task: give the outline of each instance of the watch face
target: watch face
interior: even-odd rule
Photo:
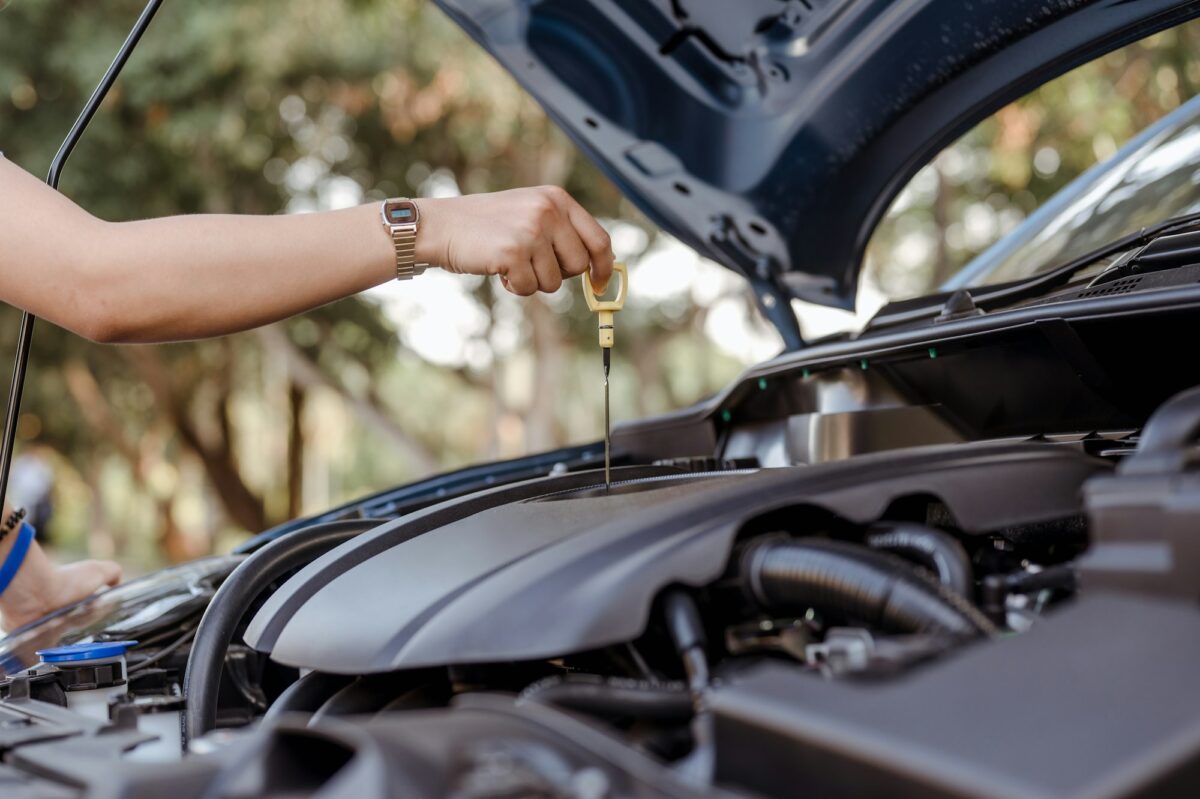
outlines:
[[[387,203],[384,208],[384,216],[386,221],[390,224],[398,225],[405,224],[411,224],[417,221],[418,214],[415,204],[410,201],[397,201]]]

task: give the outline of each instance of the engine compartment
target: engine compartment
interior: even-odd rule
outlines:
[[[164,788],[185,796],[792,796],[800,783],[824,796],[1079,796],[1170,795],[1200,775],[1200,713],[1188,673],[1200,635],[1191,522],[1191,453],[1200,427],[1200,392],[1190,391],[1165,404],[1139,433],[905,447],[796,466],[764,468],[747,461],[669,461],[619,467],[611,493],[596,488],[596,470],[576,468],[472,491],[385,518],[352,514],[289,531],[246,556],[191,575],[188,601],[151,594],[174,613],[74,614],[88,624],[19,632],[1,654],[8,676],[0,684],[0,774],[35,796],[159,796]],[[140,636],[123,663],[124,689],[100,719],[76,711],[67,667],[29,661],[30,649],[64,642],[63,629],[94,643]],[[172,735],[152,732],[147,720],[166,711],[179,713],[183,727],[170,776],[136,753]]]
[[[653,476],[627,479],[608,496],[579,493],[553,479],[495,492],[492,504],[417,535],[426,516],[418,512],[348,541],[311,564],[273,595],[249,625],[246,643],[281,663],[336,673],[375,673],[391,669],[539,659],[629,642],[643,634],[656,596],[671,585],[699,589],[738,572],[734,550],[763,535],[827,536],[850,540],[905,502],[935,501],[968,535],[982,535],[988,527],[1007,528],[1070,517],[1080,482],[1105,466],[1073,451],[1012,445],[917,449],[822,466]],[[914,539],[933,541],[965,564],[967,553],[923,527],[931,510],[894,512],[892,522],[910,522]],[[987,497],[976,496],[985,469],[989,472]],[[921,544],[893,548],[912,555]],[[938,549],[931,557],[950,557]]]

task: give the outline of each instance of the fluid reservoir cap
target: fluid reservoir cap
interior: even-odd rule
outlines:
[[[124,655],[127,649],[137,644],[137,641],[126,640],[124,641],[109,641],[81,643],[46,649],[36,651],[36,655],[45,663],[69,663],[96,660]]]

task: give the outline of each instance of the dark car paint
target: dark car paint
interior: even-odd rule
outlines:
[[[554,470],[571,471],[594,467],[603,456],[603,442],[593,442],[507,460],[475,465],[438,474],[349,501],[322,513],[289,521],[257,534],[238,546],[234,553],[250,553],[282,535],[315,524],[350,518],[379,518],[385,520],[454,497],[495,486],[546,475]]]
[[[968,438],[990,435],[1032,436],[1131,428],[1143,424],[1154,407],[1177,392],[1200,382],[1200,367],[1176,350],[1176,342],[1191,340],[1200,303],[1200,286],[1188,284],[1147,292],[1087,298],[1005,310],[939,323],[828,342],[754,366],[718,395],[692,407],[661,417],[630,422],[614,427],[614,450],[635,458],[648,452],[643,442],[654,442],[655,449],[674,441],[678,455],[714,454],[709,442],[717,442],[717,456],[737,456],[719,448],[731,428],[742,422],[822,410],[807,399],[804,386],[818,376],[869,370],[900,378],[906,373],[923,372],[926,379],[895,381],[914,404],[937,404],[956,420],[977,418],[980,422],[967,428]],[[1005,401],[1005,390],[1021,393],[1027,401],[1017,406]],[[1082,406],[1063,402],[1064,392],[1081,398]]]
[[[935,153],[999,107],[1078,64],[1200,14],[1200,2],[1085,0],[850,0],[728,3],[702,0],[436,0],[443,9],[510,71],[577,143],[652,220],[701,253],[745,275],[791,350],[801,344],[788,297],[852,308],[862,255],[871,232],[897,192]]]
[[[243,560],[239,555],[209,557],[170,567],[131,580],[105,592],[91,596],[0,637],[0,679],[38,663],[36,651],[64,644],[98,640],[145,639],[150,632],[198,618],[215,592],[215,587]]]

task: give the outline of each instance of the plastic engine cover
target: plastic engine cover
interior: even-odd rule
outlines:
[[[358,673],[445,664],[541,658],[636,637],[643,626],[655,591],[668,582],[703,583],[718,576],[733,534],[730,529],[701,524],[703,513],[689,523],[678,518],[678,501],[713,490],[713,480],[682,480],[637,493],[524,501],[492,508],[401,543],[334,578],[292,616],[272,646],[275,661],[337,673]],[[717,487],[742,480],[744,476],[723,477]],[[246,638],[251,641],[261,622],[256,618]],[[645,524],[629,524],[634,517]]]
[[[281,663],[335,673],[363,674],[426,666],[550,658],[631,640],[644,631],[655,595],[670,584],[701,586],[721,576],[736,536],[747,520],[773,510],[799,504],[821,507],[854,523],[874,522],[899,496],[939,496],[952,510],[960,528],[970,533],[1077,514],[1079,487],[1087,477],[1107,468],[1103,462],[1052,445],[1004,445],[923,448],[861,457],[833,464],[653,480],[627,484],[609,496],[586,490],[551,493],[563,486],[552,479],[499,490],[489,497],[455,500],[406,516],[347,542],[301,570],[267,601],[247,629],[246,642]],[[504,490],[524,498],[505,501]]]

